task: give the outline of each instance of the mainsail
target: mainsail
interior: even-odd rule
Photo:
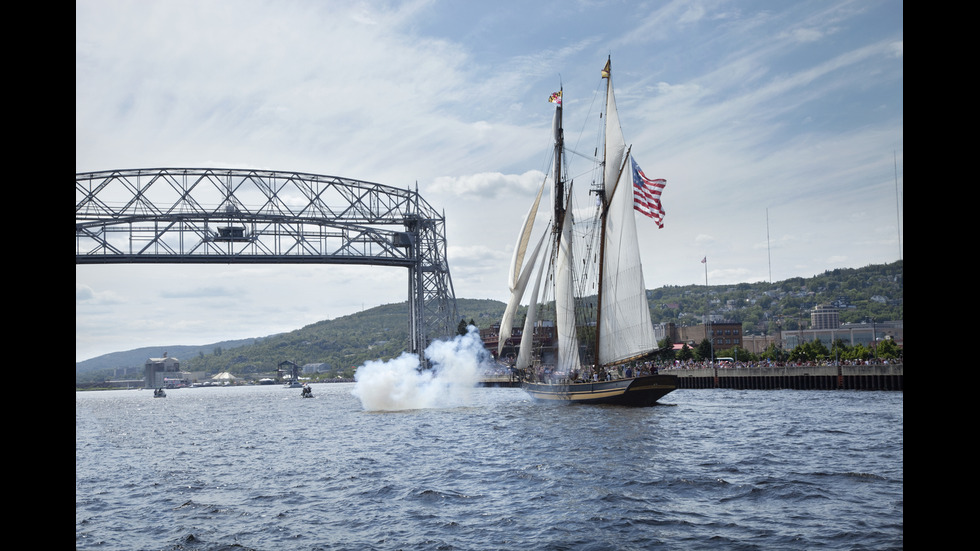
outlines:
[[[572,232],[573,221],[572,216],[572,209],[566,207],[564,220],[561,229],[555,266],[555,308],[558,351],[556,366],[557,371],[566,373],[579,369],[579,357],[573,275]]]
[[[598,364],[603,365],[621,362],[647,353],[657,348],[647,301],[635,223],[632,172],[613,91],[610,63],[608,61],[603,73],[607,81],[604,187],[607,208],[604,223],[603,261],[598,329]]]

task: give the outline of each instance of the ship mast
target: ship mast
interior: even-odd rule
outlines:
[[[561,236],[566,208],[565,203],[565,183],[562,174],[563,151],[564,145],[562,115],[562,106],[561,102],[562,88],[558,93],[559,101],[556,108],[555,128],[554,163],[554,217],[555,223],[553,227],[554,229],[555,246],[553,250],[557,251]]]
[[[555,138],[554,183],[554,215],[557,219],[553,221],[554,240],[552,263],[554,268],[553,285],[555,293],[555,318],[559,345],[556,365],[561,369],[577,369],[580,363],[575,311],[575,301],[573,279],[573,248],[571,197],[571,181],[567,179],[567,169],[563,166],[564,146],[563,129],[561,120],[562,108],[559,102],[554,124]]]
[[[594,365],[596,370],[600,370],[600,342],[602,313],[604,258],[605,247],[606,219],[608,208],[608,203],[605,191],[605,169],[602,170],[603,179],[597,192],[600,200],[600,231],[599,246],[598,281],[596,312],[596,320],[594,340]],[[601,73],[606,82],[606,97],[608,98],[609,91],[611,84],[611,55]],[[603,156],[603,168],[606,162],[606,154],[605,133],[604,131]],[[608,118],[608,112],[604,115]]]

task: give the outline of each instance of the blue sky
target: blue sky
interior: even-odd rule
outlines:
[[[624,135],[647,176],[666,178],[664,229],[640,218],[646,286],[705,284],[730,284],[812,276],[826,270],[892,262],[903,257],[903,1],[830,1],[442,1],[82,0],[76,2],[76,171],[161,167],[256,168],[326,174],[419,189],[429,203],[446,213],[450,266],[457,297],[506,300],[506,270],[517,227],[549,162],[551,93],[563,87],[566,137],[570,147],[591,152],[599,70],[610,55]],[[365,266],[76,266],[76,360],[140,346],[198,344],[277,333],[405,298],[405,271]]]

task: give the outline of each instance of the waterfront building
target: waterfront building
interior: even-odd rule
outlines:
[[[742,338],[742,326],[740,322],[725,320],[721,321],[712,321],[705,325],[690,326],[676,328],[676,339],[672,336],[672,341],[686,343],[695,347],[702,342],[705,338],[709,339],[716,350],[743,347]]]
[[[838,308],[828,305],[819,305],[810,312],[811,325],[811,329],[817,330],[832,329],[837,329],[840,325]]]
[[[302,373],[308,375],[321,373],[325,373],[330,371],[330,364],[321,362],[319,363],[307,363],[302,366]]]
[[[814,329],[782,331],[781,338],[784,349],[789,350],[805,342],[813,342],[819,339],[823,343],[829,347],[835,341],[839,339],[849,346],[860,344],[871,348],[873,343],[888,339],[893,340],[899,347],[903,346],[904,338],[903,319],[898,321],[842,324],[838,327],[826,329]]]
[[[742,340],[742,348],[747,351],[754,354],[760,354],[769,348],[770,345],[781,346],[781,339],[779,334],[766,334],[762,335],[743,335]]]
[[[178,359],[169,357],[165,351],[162,358],[148,358],[144,367],[144,388],[162,388],[170,386],[173,381],[180,381],[185,379],[184,375],[180,370],[180,363]]]

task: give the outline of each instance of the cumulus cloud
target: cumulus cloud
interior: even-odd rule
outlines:
[[[541,171],[531,170],[520,174],[505,174],[498,172],[488,172],[451,177],[447,176],[437,178],[427,187],[427,191],[437,194],[472,197],[493,198],[504,196],[521,196],[534,194],[541,185],[545,176]]]

